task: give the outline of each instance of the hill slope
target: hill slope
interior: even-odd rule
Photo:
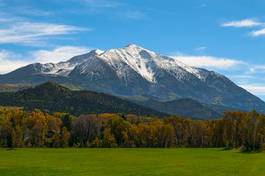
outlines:
[[[36,108],[44,110],[51,112],[68,112],[77,115],[92,113],[131,113],[139,115],[144,115],[163,116],[166,114],[155,111],[130,102],[116,97],[101,93],[97,93],[89,91],[72,91],[69,89],[53,83],[48,82],[33,88],[24,90],[13,93],[12,92],[0,93],[0,105],[5,106],[20,106],[30,110]]]
[[[144,101],[136,101],[134,100],[136,103],[164,113],[167,113],[173,115],[177,115],[185,117],[189,117],[202,119],[206,119],[219,118],[222,116],[222,112],[216,111],[211,108],[207,106],[202,104],[195,100],[186,98],[188,99],[180,99],[171,101],[163,102],[151,99]]]

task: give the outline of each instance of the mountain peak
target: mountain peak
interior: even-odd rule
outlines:
[[[136,44],[135,44],[131,43],[133,44],[129,44],[125,47],[128,48],[142,48],[142,47]]]
[[[128,45],[124,48],[124,49],[128,51],[139,51],[137,52],[146,51],[151,53],[155,53],[154,52],[147,49],[141,46],[134,44],[130,44]]]
[[[91,50],[90,52],[92,55],[92,53],[96,55],[99,55],[103,53],[105,51],[103,51],[99,49],[93,49],[95,50]]]

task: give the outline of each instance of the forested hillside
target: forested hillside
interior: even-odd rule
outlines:
[[[16,106],[23,107],[28,110],[33,110],[36,108],[49,112],[67,112],[76,115],[95,113],[133,113],[139,115],[144,115],[165,116],[165,114],[156,111],[151,109],[147,108],[141,106],[126,100],[102,93],[98,93],[89,91],[72,91],[69,89],[54,83],[48,82],[34,88],[26,89],[21,91],[15,92],[10,92],[0,93],[0,105],[5,106]]]

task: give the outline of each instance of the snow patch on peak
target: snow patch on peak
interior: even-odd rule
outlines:
[[[99,49],[95,49],[95,50],[90,51],[96,54],[96,55],[100,55],[100,54],[104,53],[104,51]]]
[[[189,66],[173,58],[165,56],[162,57],[166,60],[171,64],[167,64],[168,66],[169,67],[166,69],[170,69],[174,71],[174,72],[179,71],[179,67],[180,68],[193,75],[199,79],[203,81],[205,81],[209,74],[209,71],[194,67]]]
[[[134,54],[139,54],[143,53],[148,54],[154,56],[158,55],[156,53],[152,51],[142,47],[135,44],[130,44],[128,45],[124,48],[120,49],[123,50],[124,50],[129,53]],[[144,58],[144,55],[143,56]]]
[[[126,48],[136,49],[140,50],[144,49],[144,48],[138,45],[134,44],[130,44],[125,47]]]
[[[77,56],[76,56],[72,58],[67,61],[63,62],[60,62],[56,64],[45,64],[41,66],[44,68],[42,72],[44,74],[51,74],[63,76],[68,76],[75,67],[85,62],[91,58],[97,56],[98,56],[103,53],[104,53],[104,51],[97,49],[93,50],[92,49],[89,53]]]
[[[156,57],[156,54],[147,50],[137,46],[138,45],[130,45],[126,47],[119,49],[111,49],[107,51],[100,55],[100,58],[104,60],[111,65],[115,69],[119,76],[120,74],[121,76],[121,69],[123,69],[124,65],[128,66],[139,74],[145,79],[150,82],[156,82],[155,77],[154,78],[155,73],[153,69],[154,65],[153,61],[153,57]]]
[[[134,48],[140,47],[140,46],[133,43],[128,44],[126,47],[136,47]]]

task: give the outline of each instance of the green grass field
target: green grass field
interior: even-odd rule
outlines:
[[[22,149],[10,150],[0,149],[0,176],[75,176],[107,176],[118,175],[129,176],[133,175],[140,176],[146,175],[187,176],[206,176],[210,175],[215,176],[245,175],[252,176],[265,176],[265,153],[247,154],[243,154],[236,151],[224,151],[220,149]]]

